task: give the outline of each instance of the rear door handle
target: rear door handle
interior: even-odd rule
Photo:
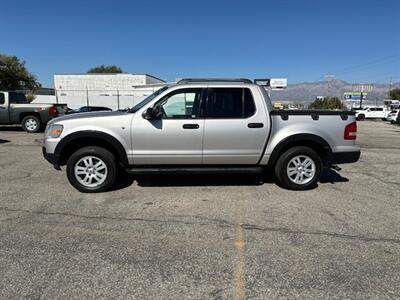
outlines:
[[[248,123],[248,127],[251,128],[263,128],[264,126],[264,124],[262,123]]]
[[[197,129],[199,128],[199,124],[183,124],[183,129]]]

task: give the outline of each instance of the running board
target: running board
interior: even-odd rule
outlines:
[[[256,167],[137,167],[126,169],[126,172],[137,175],[154,174],[222,174],[226,173],[241,174],[258,174],[263,171],[263,167],[258,166]]]

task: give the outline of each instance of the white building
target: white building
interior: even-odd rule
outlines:
[[[66,103],[71,108],[75,109],[84,106],[103,106],[115,109],[125,108],[133,106],[145,97],[166,84],[165,81],[147,74],[130,74],[123,73],[119,74],[54,74],[55,98],[56,102],[61,103]]]
[[[54,86],[57,91],[71,91],[88,90],[93,91],[97,90],[101,91],[106,90],[131,90],[138,86],[142,86],[159,84],[163,84],[166,82],[151,75],[143,74],[130,74],[123,73],[119,74],[54,74]]]

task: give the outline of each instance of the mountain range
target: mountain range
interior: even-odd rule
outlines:
[[[358,91],[355,87],[360,84],[349,83],[348,81],[334,79],[336,80],[312,82],[308,82],[289,84],[286,89],[280,90],[275,90],[271,91],[271,99],[275,102],[285,102],[308,103],[314,100],[318,96],[335,96],[342,100],[345,92]],[[382,103],[382,99],[389,99],[388,95],[390,86],[389,84],[376,83],[370,84],[372,87],[372,91],[367,93],[367,102],[378,102]],[[391,85],[391,88],[400,87],[400,81]]]

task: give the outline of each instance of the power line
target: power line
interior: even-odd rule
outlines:
[[[361,64],[352,66],[336,71],[335,74],[337,74],[341,75],[350,73],[354,72],[358,72],[380,64],[383,62],[387,62],[391,61],[395,59],[400,56],[397,54],[389,56],[379,59],[368,62]]]

